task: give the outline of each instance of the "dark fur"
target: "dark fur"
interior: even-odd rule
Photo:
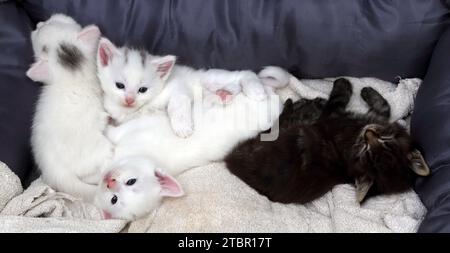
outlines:
[[[80,68],[84,60],[84,56],[80,50],[76,46],[66,43],[62,43],[59,47],[57,52],[58,54],[58,63],[59,63],[66,68],[70,70],[76,70]]]
[[[344,78],[335,81],[329,100],[304,100],[294,103],[287,101],[279,118],[280,132],[279,138],[272,142],[261,142],[259,136],[239,144],[225,159],[226,165],[230,171],[249,185],[273,201],[285,203],[307,203],[323,195],[339,183],[355,183],[357,187],[357,200],[362,201],[368,197],[380,194],[398,193],[409,189],[415,177],[412,168],[421,169],[425,175],[427,168],[418,152],[413,148],[410,137],[404,128],[395,123],[389,123],[390,109],[385,99],[373,89],[366,87],[360,92],[370,109],[368,115],[356,115],[345,111],[352,94],[351,84]],[[371,144],[369,150],[364,150],[367,143]],[[372,126],[366,131],[367,126]],[[391,140],[386,138],[392,136]]]

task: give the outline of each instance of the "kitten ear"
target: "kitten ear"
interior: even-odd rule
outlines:
[[[155,172],[155,176],[156,176],[161,186],[161,196],[175,197],[179,197],[184,195],[184,192],[177,180],[169,175],[157,169]]]
[[[290,98],[286,100],[283,105],[283,109],[282,113],[291,113],[293,110],[293,103],[292,98],[291,100]]]
[[[78,33],[77,39],[83,42],[90,44],[95,44],[99,39],[101,35],[100,29],[96,26],[94,25],[91,25],[87,26]]]
[[[172,55],[168,55],[166,56],[153,58],[151,61],[151,64],[155,65],[157,73],[163,81],[166,81],[170,74],[174,66],[176,61],[176,57]]]
[[[118,49],[117,48],[112,42],[107,39],[103,37],[103,38],[100,39],[97,52],[97,64],[100,66],[104,67],[108,65],[111,61],[114,55],[116,55],[120,54]]]
[[[48,80],[50,75],[48,61],[46,60],[40,60],[36,62],[27,70],[26,74],[31,80],[39,82],[43,82]]]
[[[409,154],[408,157],[412,163],[412,167],[411,168],[417,175],[422,176],[426,176],[430,174],[430,170],[424,159],[422,155],[419,150],[415,150]]]
[[[357,178],[355,182],[356,190],[356,198],[358,203],[361,203],[365,198],[370,189],[373,184],[373,180],[363,176],[364,177]]]
[[[289,98],[284,102],[284,106],[287,107],[292,107],[293,105],[293,100],[290,98]]]
[[[290,98],[286,100],[283,105],[283,109],[279,116],[279,123],[284,122],[285,119],[286,121],[286,118],[289,118],[293,112],[293,102]]]

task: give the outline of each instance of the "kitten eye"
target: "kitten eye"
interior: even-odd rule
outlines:
[[[118,82],[116,82],[116,87],[119,89],[124,89],[125,87],[126,86],[122,83]]]
[[[118,199],[116,195],[114,195],[111,200],[111,204],[113,205],[116,204],[116,203]]]
[[[144,93],[149,89],[145,87],[140,87],[142,88],[139,88],[138,92],[139,90],[139,93]]]
[[[137,179],[129,179],[126,183],[126,185],[130,186],[136,183]]]

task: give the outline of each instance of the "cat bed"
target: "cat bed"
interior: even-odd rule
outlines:
[[[83,25],[94,23],[99,25],[103,33],[114,42],[146,49],[156,54],[176,54],[183,63],[191,66],[236,69],[251,69],[258,72],[262,66],[275,65],[287,68],[306,78],[315,78],[341,75],[360,76],[372,76],[392,82],[396,76],[424,78],[424,83],[418,93],[411,122],[411,134],[421,149],[432,172],[431,176],[423,180],[419,180],[416,189],[429,210],[419,232],[450,232],[450,188],[449,117],[450,77],[448,69],[450,58],[450,0],[432,1],[413,0],[409,1],[327,1],[305,0],[261,1],[257,0],[239,1],[112,1],[106,0],[90,1],[68,0],[3,0],[0,4],[0,47],[8,50],[0,50],[0,160],[6,163],[22,181],[25,186],[38,176],[33,168],[29,142],[31,121],[40,87],[23,75],[33,60],[29,34],[36,24],[59,12],[72,16]]]
[[[178,180],[186,193],[185,197],[164,200],[161,206],[146,217],[130,224],[122,220],[102,220],[101,211],[91,204],[84,203],[66,194],[54,191],[40,179],[36,180],[23,192],[19,180],[4,164],[0,164],[0,183],[2,195],[0,195],[0,232],[215,232],[415,232],[427,211],[413,190],[400,194],[372,198],[361,206],[356,202],[354,186],[350,185],[339,185],[322,197],[306,205],[273,203],[255,191],[229,172],[223,163],[213,163],[208,165],[191,169],[179,175]],[[297,80],[279,92],[282,99],[292,98],[295,100],[306,95],[298,89],[301,85],[308,85],[308,82],[318,82],[316,88],[326,96],[332,85],[331,80]],[[418,89],[420,79],[404,79],[403,83],[409,87],[398,94],[397,102],[410,99],[409,91]],[[380,85],[381,80],[370,78],[350,78],[355,90],[359,89],[364,85]],[[364,105],[357,92],[353,95],[350,107],[354,111],[364,110]],[[386,97],[395,90],[396,85],[389,83],[383,83],[386,88],[378,91]],[[408,103],[390,104],[397,109],[401,105],[407,105],[405,116],[409,115],[412,106]]]

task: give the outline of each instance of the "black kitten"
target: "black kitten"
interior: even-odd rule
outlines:
[[[357,200],[361,202],[370,196],[403,192],[411,187],[416,174],[424,176],[429,174],[429,170],[420,153],[414,149],[410,137],[404,128],[395,123],[389,123],[390,107],[384,98],[372,88],[365,87],[360,94],[371,110],[365,115],[351,114],[345,110],[352,94],[352,87],[348,80],[342,78],[335,81],[328,101],[316,100],[304,100],[294,103],[287,101],[279,118],[280,130],[279,138],[272,142],[261,142],[259,136],[239,144],[225,159],[226,165],[230,171],[249,185],[273,201],[285,203],[306,203],[323,195],[339,183],[355,183],[357,190]]]

